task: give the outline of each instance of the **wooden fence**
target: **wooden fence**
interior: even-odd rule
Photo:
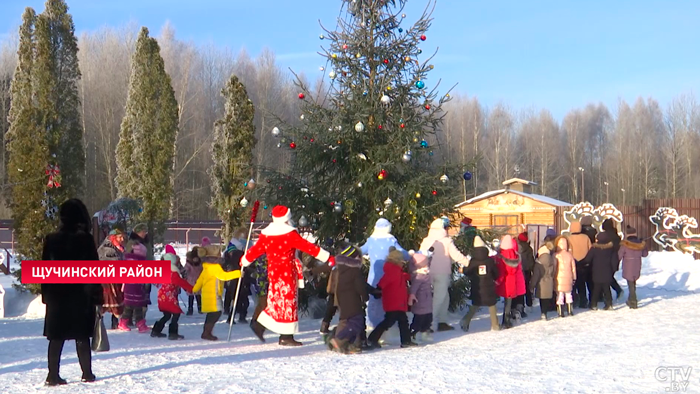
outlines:
[[[640,206],[625,206],[617,207],[623,215],[623,221],[622,226],[623,232],[627,225],[635,228],[640,238],[648,240],[647,244],[651,250],[659,250],[660,248],[651,238],[655,232],[655,227],[648,218],[654,215],[658,208],[663,207],[670,207],[676,209],[679,215],[686,215],[700,220],[700,199],[653,199],[649,200],[644,200]],[[569,210],[572,207],[558,207],[556,213],[557,232],[567,229],[568,225],[564,219],[564,212]]]

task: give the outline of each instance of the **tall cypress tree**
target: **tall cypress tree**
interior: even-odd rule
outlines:
[[[165,221],[169,215],[173,193],[174,158],[176,141],[178,130],[178,108],[170,78],[166,73],[159,46],[156,39],[149,37],[149,30],[144,27],[140,31],[132,61],[132,70],[125,114],[121,125],[120,138],[117,148],[117,185],[119,197],[133,198],[141,201],[143,208],[141,219],[148,223],[149,233],[157,239],[163,235]],[[152,249],[148,252],[152,257]]]
[[[42,206],[42,199],[46,190],[45,161],[48,154],[48,142],[38,123],[37,110],[34,104],[34,92],[32,86],[35,47],[34,26],[36,22],[36,15],[33,9],[27,8],[23,15],[23,22],[19,30],[19,38],[18,61],[11,87],[12,100],[9,116],[10,127],[5,137],[9,156],[7,167],[8,181],[12,187],[8,197],[8,203],[12,210],[16,240],[15,251],[18,255],[30,259],[41,258],[43,236],[50,230],[50,223],[45,214],[45,210]]]
[[[230,239],[234,228],[242,224],[244,207],[240,203],[245,193],[245,183],[251,175],[252,151],[255,144],[254,107],[252,102],[248,97],[245,87],[233,74],[221,92],[225,100],[225,107],[224,116],[215,122],[214,139],[212,147],[212,156],[214,164],[209,170],[212,182],[212,195],[211,206],[216,209],[223,223],[221,235],[224,240]]]

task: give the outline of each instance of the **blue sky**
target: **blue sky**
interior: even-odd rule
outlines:
[[[696,23],[700,12],[700,2],[689,0],[660,1],[630,0],[529,1],[515,0],[439,0],[433,16],[434,23],[422,48],[426,54],[439,47],[428,85],[441,77],[443,89],[456,83],[458,92],[477,97],[489,107],[502,100],[516,110],[530,107],[550,109],[558,120],[570,109],[601,101],[614,111],[619,97],[632,102],[639,96],[656,98],[664,107],[677,94],[700,91],[700,24]],[[341,1],[321,0],[288,1],[283,0],[68,0],[78,32],[96,29],[104,25],[121,26],[133,21],[148,26],[155,34],[169,19],[181,39],[228,46],[235,50],[245,47],[252,55],[269,46],[278,56],[279,63],[305,73],[314,80],[323,61],[316,52],[321,44],[318,20],[333,29]],[[40,12],[43,8],[43,0],[2,0],[0,7],[0,33],[11,32],[19,25],[23,8],[30,5]],[[406,11],[409,19],[418,17],[427,0],[409,0]]]

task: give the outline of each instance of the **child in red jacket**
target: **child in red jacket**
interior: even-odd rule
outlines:
[[[178,295],[180,288],[184,289],[188,292],[192,292],[192,286],[186,280],[181,277],[182,266],[179,261],[174,249],[171,245],[166,245],[166,253],[163,257],[163,260],[168,260],[171,264],[171,283],[162,285],[158,292],[158,306],[160,311],[163,312],[163,317],[158,321],[154,325],[151,332],[151,337],[162,338],[167,336],[162,333],[166,323],[170,320],[168,335],[168,340],[177,340],[184,339],[184,336],[180,335],[178,331],[178,325],[179,317],[183,312],[179,306]]]
[[[378,284],[382,291],[382,305],[385,312],[385,318],[372,332],[368,338],[369,345],[369,349],[381,348],[378,342],[383,333],[398,322],[402,348],[406,347],[417,346],[411,339],[407,315],[409,300],[415,301],[415,295],[409,295],[408,290],[408,281],[410,281],[410,276],[404,269],[406,263],[403,259],[403,253],[391,247],[384,266],[384,273]]]

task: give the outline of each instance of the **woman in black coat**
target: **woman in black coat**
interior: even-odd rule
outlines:
[[[41,288],[42,302],[47,305],[43,335],[49,340],[48,351],[48,375],[45,383],[50,386],[66,384],[67,382],[59,376],[60,357],[66,340],[75,340],[78,357],[82,372],[82,382],[91,382],[96,380],[91,368],[91,356],[90,339],[94,330],[97,306],[102,305],[102,286],[93,284],[42,284]],[[93,238],[89,232],[91,228],[90,217],[84,204],[79,199],[70,199],[61,205],[59,231],[46,236],[41,260],[89,260],[93,261],[99,259]]]
[[[616,257],[620,248],[621,238],[616,228],[612,219],[609,218],[602,222],[602,228],[604,232],[609,233],[611,240],[613,244],[613,252]],[[613,275],[611,279],[611,287],[615,290],[616,294],[616,299],[620,300],[623,296],[624,292],[621,287],[617,281],[614,277],[615,272],[619,271],[619,260],[617,264],[614,268]]]
[[[464,331],[468,331],[471,320],[479,309],[478,306],[484,306],[489,308],[492,330],[499,330],[496,307],[497,299],[495,282],[499,277],[499,272],[496,264],[493,258],[489,257],[489,251],[481,237],[476,236],[474,240],[474,247],[468,267],[463,269],[463,274],[469,278],[471,286],[470,291],[470,296],[472,303],[467,313],[460,322],[460,326]]]
[[[601,291],[603,294],[606,310],[612,309],[612,298],[610,284],[610,280],[618,264],[618,259],[617,252],[615,252],[612,237],[608,232],[601,232],[596,235],[597,242],[592,247],[583,261],[591,266],[593,284],[593,290],[590,308],[597,311]]]

